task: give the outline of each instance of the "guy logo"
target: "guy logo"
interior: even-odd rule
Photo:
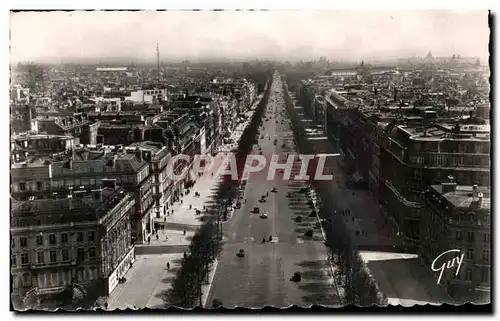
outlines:
[[[436,267],[437,263],[436,262],[443,256],[448,253],[455,252],[460,253],[460,249],[453,249],[442,253],[432,262],[431,269],[436,272],[440,271],[440,274],[436,284],[440,284],[441,279],[444,271],[445,269],[449,269],[455,267],[455,263],[459,264],[458,265],[456,271],[455,276],[459,274],[460,268],[463,261],[464,255],[465,254],[458,254],[460,255],[455,257],[451,260],[447,260],[449,261],[442,263],[442,265],[438,267]]]

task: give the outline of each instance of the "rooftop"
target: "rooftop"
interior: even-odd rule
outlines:
[[[28,227],[41,225],[74,223],[83,222],[90,222],[98,220],[102,218],[118,205],[118,204],[128,196],[120,186],[115,189],[107,188],[96,190],[86,190],[74,191],[72,198],[48,199],[44,199],[16,202],[12,204],[11,214],[13,227]]]

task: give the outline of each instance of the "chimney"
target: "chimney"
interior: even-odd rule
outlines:
[[[108,166],[113,167],[115,166],[116,162],[116,161],[118,157],[115,153],[112,157],[110,157],[107,163]]]
[[[137,159],[140,161],[144,160],[143,159],[143,157],[141,149],[139,147],[137,148],[136,149],[135,154]]]
[[[474,186],[473,184],[472,193],[473,191],[472,196],[474,199],[478,197],[478,186],[476,183]]]
[[[109,188],[115,190],[117,186],[116,183],[116,179],[115,179],[103,178],[105,179],[101,179],[101,184],[103,188]]]
[[[482,202],[483,197],[483,193],[481,192],[479,192],[478,195],[478,206],[480,206]]]
[[[455,192],[456,190],[457,185],[455,181],[454,182],[454,177],[450,175],[449,177],[448,175],[448,182],[441,183],[443,195],[444,194],[452,192]]]
[[[95,189],[97,190],[92,190],[92,194],[94,199],[97,200],[102,200],[102,190],[100,189]]]

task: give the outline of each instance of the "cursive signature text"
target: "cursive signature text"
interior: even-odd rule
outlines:
[[[455,263],[458,264],[455,275],[458,275],[459,273],[462,262],[463,262],[464,254],[460,254],[460,250],[458,249],[454,249],[444,252],[438,256],[436,258],[432,263],[431,268],[434,272],[440,272],[439,277],[436,284],[440,284],[444,270],[449,269],[455,267]],[[455,252],[459,253],[458,256],[454,257],[454,258],[443,263],[438,267],[436,262],[443,256],[448,253],[453,253],[451,252]]]

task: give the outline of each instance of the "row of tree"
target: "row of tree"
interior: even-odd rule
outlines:
[[[327,239],[326,244],[329,249],[332,258],[337,268],[336,283],[344,288],[344,303],[360,306],[369,306],[373,304],[384,305],[388,302],[385,297],[379,290],[377,285],[359,254],[356,244],[344,223],[342,218],[332,215],[336,207],[325,184],[313,184],[317,194],[321,198],[320,207],[320,217],[324,217],[331,218],[326,221],[324,228]],[[310,144],[307,143],[307,136],[303,124],[298,118],[295,112],[294,105],[288,94],[288,90],[285,81],[283,83],[286,106],[292,123],[295,140],[299,149],[302,153],[315,154]]]
[[[217,194],[218,205],[211,209],[211,214],[201,227],[196,232],[189,247],[189,251],[185,254],[180,269],[175,278],[171,288],[165,295],[164,300],[170,306],[185,308],[191,308],[202,305],[201,299],[202,295],[202,285],[208,282],[208,277],[210,270],[210,265],[215,259],[222,248],[222,234],[220,230],[221,222],[227,219],[228,208],[236,197],[238,192],[239,182],[231,180],[230,176],[226,175],[223,181],[218,188]],[[242,134],[236,153],[236,157],[239,170],[241,169],[247,155],[252,146],[255,142],[259,126],[262,122],[262,117],[269,98],[269,91],[272,81],[272,71],[268,69],[267,73],[267,88],[262,99],[257,107],[250,123]]]

